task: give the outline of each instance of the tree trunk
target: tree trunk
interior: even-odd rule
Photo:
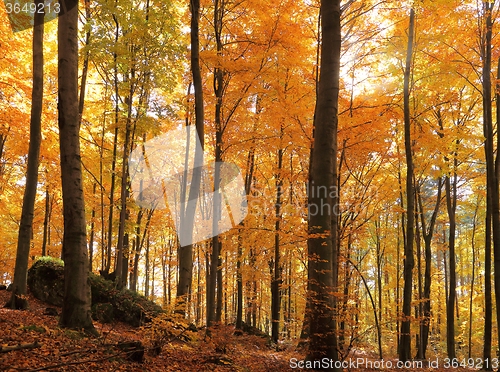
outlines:
[[[78,107],[78,0],[67,0],[62,2],[62,11],[58,17],[58,53],[59,57],[58,72],[58,102],[60,149],[64,227],[63,243],[64,275],[65,279],[64,288],[64,299],[60,322],[61,326],[70,328],[81,329],[96,333],[92,323],[90,307],[91,306],[90,289],[88,282],[88,267],[85,211],[80,151]]]
[[[130,186],[129,177],[129,167],[128,162],[132,138],[132,105],[134,86],[133,82],[135,75],[133,67],[131,73],[132,78],[130,84],[129,94],[125,101],[128,106],[122,157],[121,183],[120,204],[120,211],[118,235],[118,240],[116,250],[115,272],[116,274],[116,284],[118,289],[124,288],[127,284],[129,245],[129,236],[126,230],[126,222],[129,218],[129,212],[127,204]]]
[[[308,186],[309,200],[309,233],[313,235],[308,238],[308,269],[309,295],[311,299],[310,326],[310,341],[307,360],[319,360],[326,357],[334,361],[338,360],[334,292],[334,272],[336,268],[337,255],[336,224],[337,218],[332,218],[332,214],[337,212],[336,198],[332,198],[331,191],[336,192],[337,168],[337,136],[339,81],[341,38],[340,21],[340,0],[322,0],[320,10],[322,17],[322,25],[321,29],[322,37],[320,74],[318,92],[314,120],[315,133],[314,138],[313,158],[310,173],[312,183]]]
[[[455,314],[454,310],[456,298],[456,260],[455,245],[456,223],[456,215],[455,217],[457,195],[456,188],[457,176],[454,165],[453,183],[452,183],[448,174],[445,179],[446,201],[449,220],[449,289],[446,312],[447,314],[447,354],[450,359],[454,359],[456,356],[455,343]],[[456,166],[456,154],[454,154],[454,161]]]
[[[276,176],[276,194],[275,215],[274,248],[274,256],[272,272],[271,293],[271,314],[272,322],[271,335],[273,343],[277,343],[279,338],[280,313],[281,297],[280,291],[282,283],[282,270],[280,260],[280,232],[282,193],[283,182],[281,176],[283,160],[283,150],[281,145],[283,137],[283,124],[282,122],[280,133],[280,147],[278,151],[278,167]]]
[[[51,204],[50,201],[50,196],[49,187],[47,183],[46,187],[45,196],[45,210],[43,228],[42,253],[41,251],[43,257],[47,255],[47,245],[49,239],[48,235],[49,229],[49,225],[50,221],[49,220]],[[49,177],[47,175],[46,177],[46,182],[48,182],[47,178]],[[46,173],[48,173],[47,171],[46,169]]]
[[[421,224],[422,228],[422,233],[424,241],[425,268],[423,297],[421,299],[423,302],[423,311],[420,329],[420,341],[417,353],[417,359],[426,360],[426,352],[428,341],[431,317],[431,302],[430,297],[432,274],[431,276],[432,256],[431,246],[436,220],[438,215],[441,202],[442,184],[441,177],[438,180],[438,187],[435,206],[429,224],[426,225],[421,193],[417,193],[418,206],[420,211]]]
[[[486,164],[487,203],[485,249],[485,328],[489,325],[489,328],[485,329],[485,335],[484,357],[491,361],[491,352],[492,334],[491,336],[492,322],[491,269],[491,243],[493,243],[494,269],[494,287],[496,300],[498,305],[500,293],[500,252],[500,223],[498,170],[499,172],[499,153],[495,161],[494,156],[494,131],[492,119],[491,65],[491,51],[492,29],[493,25],[491,13],[494,4],[484,1],[483,3],[486,20],[486,27],[484,34],[485,39],[481,40],[482,46],[481,56],[483,64],[482,75],[483,107],[483,128],[485,139],[484,145]],[[500,315],[500,306],[496,306],[497,320]],[[492,366],[487,366],[490,371]],[[493,238],[491,241],[491,231]],[[500,327],[497,332],[500,332]]]
[[[472,330],[473,308],[473,300],[475,288],[475,279],[476,259],[476,255],[475,240],[477,228],[477,222],[479,207],[482,198],[478,196],[477,202],[472,221],[473,226],[472,227],[471,247],[472,259],[472,268],[470,289],[469,312],[469,318],[468,351],[468,358],[472,358]]]
[[[25,309],[29,306],[25,297],[27,290],[27,275],[34,210],[38,179],[39,158],[41,142],[41,120],[43,101],[43,46],[44,24],[44,13],[35,12],[34,17],[34,24],[32,48],[33,54],[33,80],[31,114],[30,123],[30,138],[26,179],[18,238],[13,286],[11,297],[5,306],[15,309]],[[43,6],[43,1],[36,0],[35,4],[38,10],[40,4]]]
[[[113,75],[115,99],[114,124],[115,128],[114,131],[113,148],[111,168],[111,180],[109,201],[110,201],[108,220],[108,233],[106,265],[104,271],[108,274],[111,267],[111,257],[113,237],[113,223],[114,207],[115,203],[114,198],[116,178],[116,168],[118,145],[119,121],[119,105],[120,99],[119,99],[118,76],[118,56],[116,50],[113,53]],[[114,42],[116,46],[118,43],[120,33],[120,29],[118,21],[115,15],[112,16],[115,23],[115,38]]]
[[[222,320],[222,316],[223,296],[224,292],[223,285],[222,261],[222,255],[223,254],[219,253],[217,269],[216,273],[217,277],[217,285],[216,290],[217,288],[216,305],[216,311],[215,322],[219,324]],[[220,253],[222,250],[222,242],[219,242],[219,247]]]
[[[399,357],[400,361],[405,362],[411,359],[411,332],[410,334],[411,318],[412,284],[412,272],[414,265],[413,249],[414,237],[414,203],[415,197],[413,183],[413,167],[412,150],[411,127],[410,104],[410,86],[411,64],[413,49],[415,14],[413,7],[410,11],[410,16],[406,62],[404,74],[404,124],[405,150],[407,171],[406,180],[406,199],[407,203],[406,222],[406,240],[404,256],[404,279],[402,315],[400,340],[399,345]]]
[[[201,145],[200,149],[196,148],[195,153],[195,160],[196,164],[202,164],[203,160],[204,138],[204,116],[203,93],[203,87],[200,67],[199,44],[199,29],[200,7],[200,0],[191,0],[191,67],[193,78],[193,84],[195,92],[195,117],[196,129]],[[193,259],[192,255],[193,249],[192,243],[180,248],[179,253],[179,279],[177,287],[176,306],[176,312],[186,315],[187,311],[187,298],[191,288]],[[197,200],[199,193],[199,188],[201,180],[201,170],[193,169],[192,180],[188,200]],[[181,228],[189,233],[192,229],[195,211],[188,208],[182,219]]]

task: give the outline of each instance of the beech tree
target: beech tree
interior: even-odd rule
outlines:
[[[22,210],[18,236],[16,260],[12,293],[11,298],[5,306],[18,309],[25,309],[29,306],[25,297],[27,290],[27,275],[35,201],[37,188],[38,178],[39,157],[41,142],[41,122],[43,99],[43,47],[44,25],[44,12],[34,12],[34,22],[32,48],[33,54],[33,84],[31,108],[30,131],[30,138],[26,179]],[[43,1],[36,0],[35,3],[38,10]]]
[[[77,108],[72,105],[75,98],[75,56],[66,39],[61,41],[60,133],[55,99],[46,99],[57,90],[56,39],[45,39],[45,96],[41,110],[43,145],[40,150],[42,175],[38,177],[31,228],[25,229],[22,198],[30,180],[30,147],[36,145],[28,130],[32,84],[30,32],[9,33],[7,21],[0,24],[0,268],[0,285],[18,281],[15,249],[28,241],[27,265],[38,255],[60,255],[63,246],[69,277],[78,277],[71,289],[86,281],[71,254],[87,245],[95,268],[119,276],[122,287],[129,273],[129,288],[177,311],[198,325],[233,323],[244,333],[251,326],[269,334],[274,341],[295,339],[303,326],[311,360],[322,356],[346,359],[359,344],[378,346],[379,358],[427,359],[435,350],[462,358],[466,349],[457,342],[466,342],[471,357],[491,358],[498,342],[496,309],[492,277],[500,264],[491,260],[499,241],[497,228],[498,148],[494,79],[500,49],[496,49],[498,2],[480,0],[477,7],[457,0],[396,3],[391,0],[346,1],[340,5],[341,50],[338,68],[337,3],[278,0],[271,4],[255,1],[193,0],[179,8],[177,1],[86,0],[80,23],[80,91]],[[194,123],[204,144],[207,164],[214,160],[234,163],[243,171],[249,214],[235,228],[205,241],[179,248],[177,216],[156,206],[137,203],[128,194],[134,176],[127,171],[127,154],[163,132]],[[201,199],[194,220],[184,210],[182,234],[213,218],[211,187],[214,174],[207,171],[202,198],[192,179],[182,191],[181,200]],[[215,214],[227,211],[227,185],[223,176]],[[81,129],[73,127],[73,111],[81,113]],[[414,30],[408,27],[410,5],[414,7]],[[64,182],[64,206],[59,179],[59,161]],[[62,30],[61,39],[73,38],[74,23],[69,33]],[[45,24],[45,33],[55,32],[55,22]],[[8,18],[6,7],[0,7],[0,14]],[[17,238],[21,226],[28,233]],[[84,219],[82,193],[87,207]]]
[[[200,64],[199,26],[200,14],[200,0],[191,0],[190,4],[191,16],[191,71],[192,75],[195,99],[195,124],[197,133],[200,140],[201,147],[196,146],[194,157],[196,164],[202,164],[203,155],[204,143],[204,115],[203,88]],[[190,292],[193,272],[193,245],[189,244],[180,248],[179,253],[179,280],[177,288],[177,309],[180,313],[185,314],[187,310],[187,298]],[[196,200],[200,192],[201,172],[200,168],[193,169],[191,185],[188,190],[183,191],[189,195],[188,200]],[[194,211],[187,207],[185,211],[182,211],[181,224],[181,229],[188,232],[193,230],[194,218]]]
[[[92,333],[96,332],[92,323],[90,307],[91,303],[88,266],[87,240],[84,197],[80,150],[78,96],[78,0],[64,0],[61,4],[62,10],[58,17],[58,117],[62,187],[64,226],[62,256],[64,263],[64,299],[60,322],[61,326],[78,329],[83,329]]]
[[[413,7],[410,11],[410,17],[408,33],[408,43],[404,76],[404,136],[406,167],[406,233],[404,249],[404,282],[401,330],[399,346],[399,359],[404,362],[411,360],[411,336],[410,331],[411,319],[412,284],[414,261],[413,251],[414,237],[414,205],[415,197],[413,179],[413,162],[411,130],[410,101],[410,88],[411,66],[413,51],[415,15]]]
[[[314,118],[314,140],[310,173],[309,204],[308,275],[309,286],[308,295],[312,298],[309,318],[310,324],[309,328],[310,340],[308,355],[308,360],[317,361],[325,357],[335,361],[338,360],[334,292],[335,276],[337,272],[337,234],[336,218],[332,218],[332,213],[336,213],[336,199],[331,194],[336,192],[337,168],[337,133],[341,38],[340,17],[340,0],[322,0],[320,9],[321,19],[321,57],[318,93]]]

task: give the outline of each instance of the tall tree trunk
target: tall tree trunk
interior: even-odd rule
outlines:
[[[108,233],[107,250],[106,265],[104,269],[105,273],[108,274],[111,267],[111,257],[113,238],[113,219],[115,202],[114,198],[116,178],[116,168],[118,145],[119,121],[119,100],[118,73],[118,56],[116,50],[113,53],[113,71],[114,91],[115,99],[114,122],[114,130],[113,149],[111,167],[111,179],[109,200],[110,202],[108,220]],[[114,42],[115,46],[118,44],[120,29],[117,18],[113,13],[113,19],[115,23],[115,38]]]
[[[314,120],[315,133],[314,138],[313,158],[310,173],[312,182],[309,186],[309,234],[315,234],[308,238],[308,272],[309,290],[308,294],[311,298],[310,327],[310,341],[307,359],[312,360],[319,360],[326,357],[334,361],[338,360],[334,291],[334,275],[337,265],[337,228],[336,224],[337,218],[332,218],[332,214],[337,212],[336,198],[331,197],[332,188],[336,192],[337,168],[337,137],[339,82],[341,40],[340,17],[340,0],[322,0],[320,10],[322,17],[322,25],[321,29],[322,37],[320,74],[318,92]],[[319,190],[328,190],[326,195]]]
[[[411,312],[412,290],[412,273],[414,265],[413,249],[414,237],[414,203],[415,199],[413,181],[413,168],[410,109],[410,87],[411,65],[413,49],[415,14],[413,7],[410,11],[410,17],[408,35],[408,42],[406,60],[404,75],[404,123],[405,151],[407,171],[406,180],[406,199],[407,203],[406,222],[406,240],[404,256],[404,279],[402,315],[400,343],[399,344],[399,357],[400,361],[405,362],[411,359]]]
[[[220,183],[220,162],[222,162],[222,143],[223,139],[222,116],[224,90],[224,80],[225,74],[223,69],[218,66],[216,66],[213,73],[214,92],[216,100],[215,107],[215,125],[216,129],[215,160],[214,190],[213,205],[213,230],[211,264],[209,280],[207,291],[207,326],[211,326],[213,322],[217,318],[216,313],[216,294],[217,292],[217,299],[220,295],[216,289],[219,285],[217,277],[219,276],[220,243],[218,233],[218,222],[221,217],[221,195],[219,191]],[[217,57],[222,60],[222,37],[223,21],[225,10],[225,0],[214,0],[214,28]],[[219,59],[219,65],[223,61]]]
[[[483,64],[482,75],[483,109],[483,129],[485,138],[484,147],[485,151],[487,184],[487,202],[485,256],[485,326],[490,325],[489,329],[485,329],[485,336],[484,357],[491,359],[491,348],[492,338],[491,334],[492,324],[491,271],[491,244],[493,244],[494,269],[494,287],[497,304],[499,303],[500,289],[500,249],[500,224],[499,187],[498,176],[500,163],[498,152],[496,160],[494,158],[494,131],[492,119],[491,65],[492,37],[492,29],[493,25],[491,12],[494,4],[487,1],[483,2],[484,15],[486,19],[486,27],[484,31],[484,38],[481,42],[482,46],[482,51],[481,55]],[[500,319],[500,306],[496,306],[497,319]],[[492,366],[487,366],[490,371]],[[492,241],[490,236],[492,231]],[[500,332],[500,327],[497,332]]]
[[[118,240],[116,250],[116,260],[115,264],[116,284],[119,289],[126,287],[128,270],[129,240],[129,236],[126,230],[126,222],[129,218],[129,212],[127,204],[129,196],[129,169],[128,160],[133,136],[132,131],[132,110],[135,74],[133,66],[130,73],[131,75],[129,93],[125,100],[128,108],[125,131],[125,137],[123,146],[121,178],[120,209],[118,236]]]
[[[203,88],[200,65],[199,27],[200,9],[200,0],[191,0],[191,71],[192,71],[195,100],[195,117],[196,129],[201,145],[201,149],[195,148],[195,163],[202,164],[203,160],[204,138],[204,119]],[[177,287],[176,306],[176,312],[186,315],[187,311],[187,299],[190,292],[192,277],[193,255],[192,256],[193,248],[192,243],[180,248],[179,253],[179,279]],[[201,183],[201,170],[193,169],[192,180],[188,200],[198,200],[200,181]],[[192,232],[195,211],[187,208],[181,219],[181,229],[187,232]]]
[[[64,0],[61,5],[62,11],[58,17],[58,95],[59,129],[64,227],[63,243],[64,275],[65,279],[64,288],[64,299],[60,322],[61,326],[71,328],[84,329],[90,332],[96,333],[92,323],[90,307],[91,303],[90,292],[90,287],[88,283],[88,265],[85,212],[79,136],[78,99],[78,0]]]
[[[41,142],[41,120],[43,101],[43,46],[44,24],[44,13],[35,12],[34,17],[34,26],[32,43],[33,59],[33,80],[31,114],[30,123],[30,138],[26,179],[18,238],[13,286],[11,297],[5,306],[15,309],[25,309],[29,306],[25,297],[27,290],[27,275],[31,236],[38,179],[39,158]],[[42,0],[36,0],[35,3],[37,9],[44,4]]]

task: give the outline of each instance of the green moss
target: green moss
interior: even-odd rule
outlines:
[[[23,326],[19,328],[22,330],[31,331],[34,331],[40,333],[45,333],[46,331],[46,329],[42,327],[35,325],[31,325],[27,326]]]
[[[40,256],[39,258],[38,256],[35,262],[35,263],[39,261],[43,262],[44,263],[53,263],[56,265],[60,266],[64,266],[64,261],[61,259],[56,257],[46,256]]]

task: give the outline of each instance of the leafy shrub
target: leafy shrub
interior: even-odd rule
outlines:
[[[197,330],[195,326],[187,324],[183,316],[176,314],[168,314],[164,313],[152,319],[151,323],[144,327],[143,327],[145,339],[150,340],[152,350],[155,355],[159,355],[164,345],[176,340],[187,342],[195,340],[195,333]]]
[[[99,321],[103,323],[112,323],[115,319],[113,305],[109,303],[98,303],[93,305],[92,306],[92,318]]]

